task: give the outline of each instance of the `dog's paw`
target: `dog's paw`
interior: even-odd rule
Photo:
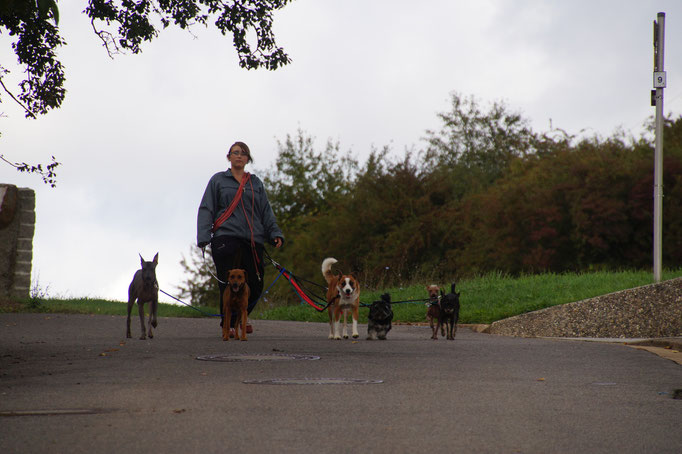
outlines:
[[[334,338],[332,339],[337,340],[341,340],[341,337],[339,336],[334,336]]]
[[[355,340],[356,339],[359,337],[359,334],[355,333],[357,334],[353,334],[352,336]]]

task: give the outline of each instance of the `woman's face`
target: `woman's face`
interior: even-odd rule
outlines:
[[[248,163],[249,157],[247,153],[238,145],[234,145],[230,150],[228,154],[227,158],[231,165],[235,167],[244,167]]]

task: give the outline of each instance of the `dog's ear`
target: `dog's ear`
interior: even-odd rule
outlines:
[[[157,252],[154,257],[153,260],[154,265],[156,266],[158,263],[158,252]]]
[[[139,254],[141,262],[141,265],[144,265],[145,261],[141,255],[142,254]]]
[[[244,277],[246,282],[248,279],[248,274],[246,270],[241,270],[244,272]]]

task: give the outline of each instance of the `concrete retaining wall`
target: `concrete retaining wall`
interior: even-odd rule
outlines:
[[[35,192],[29,188],[18,188],[13,185],[0,183],[0,297],[7,298],[24,299],[30,296],[33,241],[35,226]]]

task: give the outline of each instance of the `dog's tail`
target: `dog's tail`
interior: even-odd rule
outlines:
[[[324,259],[322,263],[321,270],[324,277],[328,284],[329,284],[334,276],[331,270],[332,265],[338,262],[335,258],[333,258],[329,257],[329,258]]]

